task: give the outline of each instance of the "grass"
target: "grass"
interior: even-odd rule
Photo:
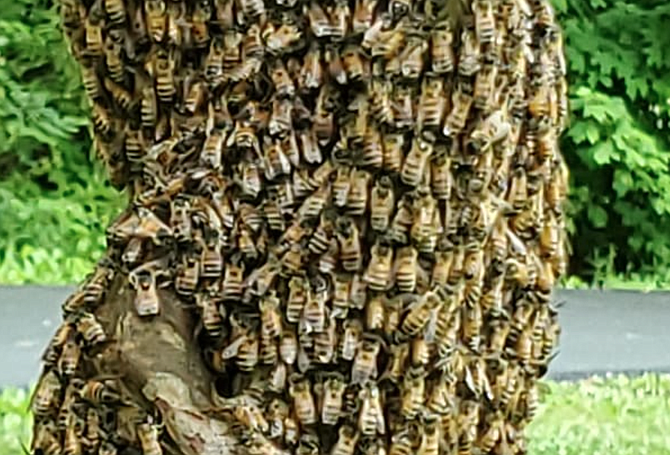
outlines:
[[[543,403],[535,419],[529,428],[529,455],[656,455],[667,454],[670,446],[670,375],[661,376],[651,374],[633,378],[622,376],[608,378],[593,378],[573,383],[560,383],[548,382],[548,392],[543,398]],[[23,455],[21,444],[29,445],[31,419],[26,411],[28,406],[28,394],[25,390],[7,389],[0,396],[0,455]]]
[[[645,375],[634,378],[619,376],[606,379],[593,378],[574,383],[549,383],[549,394],[544,397],[544,402],[529,429],[529,455],[654,455],[667,454],[670,447],[670,376]]]

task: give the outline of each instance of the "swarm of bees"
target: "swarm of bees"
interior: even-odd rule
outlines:
[[[117,379],[95,379],[82,360],[110,340],[95,315],[114,279],[122,279],[133,296],[137,314],[148,321],[163,311],[159,288],[173,292],[192,310],[202,355],[217,378],[217,394],[240,399],[226,405],[249,432],[248,453],[351,455],[526,454],[523,430],[538,408],[539,380],[554,355],[560,332],[551,290],[567,264],[563,205],[569,172],[557,146],[568,112],[562,36],[548,0],[176,0],[61,0],[62,22],[90,99],[96,148],[117,187],[129,189],[131,204],[108,228],[108,255],[63,306],[65,320],[43,356],[46,366],[32,403],[36,423],[32,449],[50,455],[112,454],[126,446],[158,455],[169,436],[137,402],[134,431],[118,431],[120,406]]]

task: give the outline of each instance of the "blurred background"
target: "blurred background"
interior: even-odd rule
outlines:
[[[572,114],[569,128],[562,140],[562,149],[571,170],[571,190],[569,208],[572,261],[563,288],[670,289],[670,91],[670,3],[664,0],[553,0],[565,34]],[[104,248],[104,229],[123,204],[123,199],[109,184],[91,148],[87,109],[78,69],[69,56],[59,28],[55,3],[47,0],[0,0],[0,285],[70,285],[78,282],[88,273]],[[530,454],[587,454],[666,454],[670,443],[670,377],[652,374],[631,378],[624,376],[585,379],[578,382],[548,382],[538,416],[530,429]],[[30,418],[27,414],[28,391],[0,386],[0,455],[19,455],[30,438]],[[0,301],[0,320],[5,317]],[[43,302],[54,307],[61,302]]]

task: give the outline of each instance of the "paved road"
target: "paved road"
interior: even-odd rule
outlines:
[[[555,379],[574,379],[590,375],[611,372],[637,373],[644,371],[670,372],[670,292],[642,293],[622,291],[560,291],[557,297],[567,301],[560,314],[563,331],[561,352],[551,365],[549,376]],[[0,370],[0,386],[25,386],[35,380],[39,372],[39,356],[60,321],[60,305],[73,288],[35,287],[0,287],[0,351],[3,361]]]

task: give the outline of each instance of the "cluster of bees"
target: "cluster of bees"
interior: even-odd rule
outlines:
[[[195,0],[62,0],[63,26],[79,65],[91,105],[96,147],[116,186],[129,188],[132,203],[108,229],[108,255],[64,305],[65,321],[45,353],[46,368],[32,402],[37,425],[32,446],[46,454],[114,453],[123,444],[157,455],[166,436],[147,414],[136,411],[134,431],[119,431],[114,380],[94,378],[81,359],[109,339],[94,315],[115,277],[123,276],[133,294],[137,314],[148,320],[161,312],[160,288],[170,290],[193,309],[202,356],[219,379],[215,387],[242,426],[272,442],[263,452],[306,455],[525,454],[524,428],[538,407],[538,383],[553,355],[560,331],[550,292],[566,267],[563,203],[569,174],[557,145],[568,111],[561,33],[547,0]]]

